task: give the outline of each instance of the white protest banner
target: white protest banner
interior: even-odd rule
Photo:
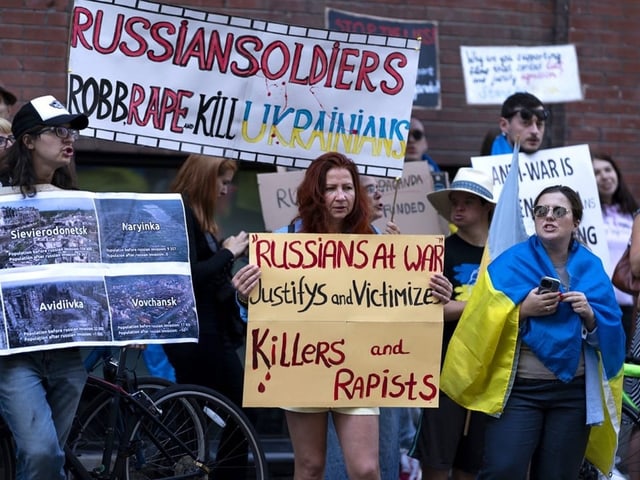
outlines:
[[[147,1],[128,4],[116,4],[107,0],[75,0],[70,37],[68,95],[70,111],[86,113],[90,118],[89,128],[81,132],[98,138],[257,162],[306,168],[312,159],[328,151],[338,151],[350,156],[368,175],[395,176],[401,173],[415,87],[420,47],[419,40],[323,30],[224,15]]]
[[[398,406],[437,407],[442,336],[443,308],[428,286],[431,275],[443,272],[444,236],[299,234],[250,234],[250,262],[260,267],[261,277],[249,300],[249,308],[243,404],[247,406]]]
[[[434,190],[432,174],[428,162],[406,162],[402,176],[397,184],[397,196],[396,192],[396,179],[376,178],[375,181],[382,196],[380,201],[383,205],[383,217],[372,223],[383,233],[389,220],[393,220],[403,234],[444,234],[443,224],[439,219],[438,214],[425,196]],[[304,175],[304,170],[286,172],[258,174],[257,176],[261,207],[265,228],[269,231],[273,231],[290,223],[297,214],[296,199],[296,191]]]
[[[583,96],[580,81],[575,45],[550,45],[548,46],[520,47],[504,46],[461,46],[460,50],[467,102],[469,104],[501,105],[508,96],[519,91],[525,91],[533,94],[546,103],[555,103],[582,100]]]
[[[0,258],[0,288],[2,295],[2,325],[0,337],[0,355],[75,345],[117,345],[198,341],[198,325],[191,279],[184,208],[180,194],[97,193],[78,191],[47,190],[26,198],[19,192],[0,195],[0,239],[3,254]]]
[[[594,174],[588,145],[572,146],[541,150],[533,154],[519,153],[519,170],[520,175],[519,196],[521,210],[525,227],[528,235],[535,232],[532,212],[535,198],[545,187],[559,184],[569,186],[580,195],[583,205],[583,217],[577,231],[580,239],[608,266],[609,254],[597,186]],[[471,157],[473,167],[484,171],[492,177],[494,185],[494,195],[498,198],[510,167],[512,154],[492,156]]]

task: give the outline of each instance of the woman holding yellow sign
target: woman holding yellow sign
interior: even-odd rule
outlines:
[[[349,478],[353,480],[380,480],[380,475],[378,437],[379,437],[378,408],[296,408],[286,407],[286,418],[294,452],[294,476],[296,480],[323,479],[326,460],[328,419],[331,414],[343,453]],[[297,191],[298,214],[293,223],[277,232],[355,234],[376,234],[370,222],[372,212],[370,201],[365,190],[362,186],[356,165],[341,153],[331,152],[322,155],[311,163]],[[248,295],[256,286],[260,277],[260,269],[254,265],[247,265],[234,276],[233,283],[237,290],[239,303],[246,305]],[[435,274],[430,286],[434,289],[436,297],[446,303],[451,295],[450,284]]]

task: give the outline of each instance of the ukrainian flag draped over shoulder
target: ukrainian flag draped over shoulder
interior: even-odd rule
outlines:
[[[544,275],[557,276],[552,264],[536,235],[507,250],[489,265],[476,285],[449,346],[443,369],[441,387],[446,393],[469,408],[495,414],[501,411],[513,372],[518,334],[548,369],[564,382],[570,381],[575,374],[583,349],[582,321],[568,303],[560,303],[555,314],[542,317],[530,317],[519,323],[519,305]],[[585,292],[596,317],[598,338],[605,378],[612,379],[620,372],[624,358],[624,338],[620,322],[620,311],[613,294],[611,285],[599,259],[583,246],[574,241],[566,265],[571,290]],[[478,360],[482,362],[475,368],[468,366],[473,373],[462,389],[463,382],[451,383],[452,373],[457,377],[468,375],[460,364],[468,361],[473,364]]]
[[[440,379],[440,389],[455,401],[466,408],[492,414],[502,412],[513,369],[519,326],[518,316],[519,308],[511,299],[496,290],[486,269],[480,275],[448,346]]]
[[[601,424],[592,427],[586,453],[587,458],[603,473],[611,472],[616,449],[621,410],[622,377],[625,343],[618,306],[609,280],[598,258],[577,242],[572,245],[567,267],[570,278],[570,289],[585,292],[594,311],[597,324],[598,350],[583,342],[581,321],[568,304],[562,304],[555,315],[528,319],[521,324],[519,320],[519,305],[543,275],[558,276],[536,236],[526,239],[519,203],[519,145],[515,145],[510,169],[495,210],[479,277],[448,347],[440,379],[440,389],[455,401],[468,409],[496,415],[503,411],[516,371],[516,354],[519,339],[523,339],[550,370],[566,382],[572,377],[584,345],[585,363],[593,364],[589,370],[594,373],[595,390],[600,389],[600,414],[592,417]]]
[[[440,385],[443,391],[468,408],[491,413],[501,411],[511,375],[519,324],[518,320],[519,308],[509,298],[497,293],[486,270],[490,261],[512,246],[525,240],[527,236],[522,219],[519,201],[519,141],[511,148],[504,135],[499,135],[500,151],[493,149],[492,154],[512,152],[510,168],[494,212],[478,278],[447,350],[458,352],[448,357],[465,362],[459,369],[445,360]],[[485,312],[493,320],[485,322]],[[496,376],[488,376],[487,372],[495,372]],[[450,370],[460,377],[447,374]],[[472,408],[472,401],[480,403]],[[484,394],[492,391],[491,395]]]
[[[560,303],[556,314],[543,317],[531,317],[519,323],[519,305],[543,275],[558,276],[536,235],[516,245],[503,253],[481,274],[448,347],[441,377],[440,388],[454,400],[466,408],[496,415],[502,413],[516,369],[515,358],[519,334],[541,361],[563,381],[570,381],[577,368],[583,346],[581,318],[571,310],[570,304]],[[566,266],[571,281],[570,290],[585,292],[596,317],[604,418],[604,425],[592,429],[588,453],[590,460],[605,472],[610,468],[615,450],[621,399],[621,373],[625,349],[619,309],[609,280],[598,258],[574,240]]]

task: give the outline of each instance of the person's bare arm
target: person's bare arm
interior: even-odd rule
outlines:
[[[444,321],[455,321],[459,320],[466,305],[465,301],[450,300],[447,304],[444,305]]]

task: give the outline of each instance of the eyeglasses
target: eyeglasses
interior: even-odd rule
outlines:
[[[544,205],[539,205],[534,207],[533,212],[534,216],[538,218],[542,218],[547,217],[550,210],[554,219],[558,219],[568,214],[572,210],[561,206],[557,206],[553,207]]]
[[[15,141],[15,138],[11,135],[7,135],[9,136],[0,136],[0,149],[6,149],[10,147]]]
[[[48,127],[43,129],[39,131],[39,135],[40,134],[48,132],[53,132],[58,138],[65,139],[71,137],[75,142],[79,137],[79,131],[76,129],[71,129],[66,127],[58,126],[54,127]]]
[[[419,130],[410,130],[409,133],[409,137],[416,141],[420,141],[421,139],[425,137],[425,133]]]
[[[521,119],[526,122],[531,121],[535,115],[539,120],[543,122],[549,119],[550,115],[549,110],[543,109],[534,109],[522,108],[513,111],[504,117],[507,118],[511,118],[517,114],[520,114]]]
[[[373,196],[376,192],[380,191],[379,187],[376,185],[370,185],[372,184],[364,186],[364,187],[366,191],[369,196]]]

